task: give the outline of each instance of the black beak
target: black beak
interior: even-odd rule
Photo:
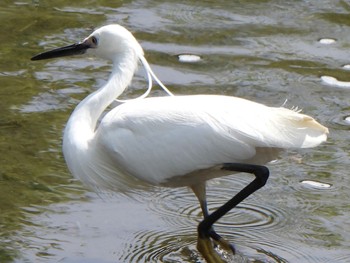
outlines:
[[[63,47],[59,48],[49,51],[41,53],[31,58],[31,60],[40,60],[54,58],[67,56],[83,54],[85,53],[87,49],[91,47],[89,44],[84,41],[85,42],[78,43]]]

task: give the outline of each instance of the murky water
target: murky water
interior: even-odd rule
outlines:
[[[1,40],[0,81],[0,262],[204,262],[196,250],[196,225],[202,217],[196,200],[190,190],[157,188],[135,193],[128,197],[119,194],[100,197],[87,190],[71,178],[61,154],[61,133],[70,113],[80,100],[104,82],[110,69],[106,62],[84,57],[32,63],[29,58],[38,52],[80,40],[91,32],[92,28],[110,23],[118,22],[133,31],[145,50],[147,58],[160,78],[175,94],[216,93],[243,97],[270,105],[282,105],[287,98],[287,107],[298,106],[330,128],[329,141],[317,149],[285,152],[279,160],[269,165],[272,175],[267,185],[227,215],[217,224],[216,229],[236,245],[239,254],[227,257],[229,262],[350,262],[350,208],[349,143],[350,90],[343,82],[350,82],[350,73],[346,65],[350,65],[350,5],[348,1],[321,0],[299,1],[116,1],[25,1],[4,1],[0,3]],[[212,181],[208,191],[209,207],[214,210],[251,180],[250,176],[233,176]],[[146,85],[141,71],[137,75],[131,88],[125,93],[125,97],[137,96]],[[203,59],[196,63],[180,63],[176,54],[197,54]],[[326,183],[331,187],[306,183],[307,181]],[[339,82],[327,81],[322,76],[335,78]],[[336,41],[319,41],[330,38]]]

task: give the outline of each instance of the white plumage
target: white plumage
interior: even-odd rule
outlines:
[[[94,137],[91,142],[95,147],[90,147],[92,156],[91,164],[100,157],[94,153],[96,148],[101,149],[106,155],[111,156],[110,165],[118,167],[141,180],[154,184],[160,184],[171,183],[171,178],[191,173],[198,170],[207,169],[227,162],[252,162],[262,164],[272,160],[276,155],[266,155],[270,148],[305,148],[315,146],[326,139],[325,129],[308,116],[283,108],[273,108],[235,97],[208,95],[196,95],[192,96],[183,96],[151,98],[126,103],[115,108],[104,117]],[[118,177],[111,176],[109,184],[119,186]],[[255,148],[266,148],[257,153]]]
[[[131,81],[140,60],[144,64],[149,75],[154,75],[143,55],[143,50],[131,33],[119,25],[109,25],[96,30],[83,42],[37,55],[32,60],[36,60],[88,52],[113,62],[112,73],[106,85],[83,100],[71,115],[65,130],[63,144],[63,151],[68,166],[73,175],[88,185],[97,188],[104,188],[122,191],[129,187],[135,187],[139,184],[145,183],[168,186],[191,186],[201,203],[204,215],[206,214],[205,193],[202,188],[206,180],[233,172],[221,169],[223,163],[264,164],[274,159],[282,149],[315,147],[326,140],[328,129],[309,116],[282,107],[274,108],[236,97],[209,95],[173,96],[146,98],[126,102],[112,109],[101,119],[103,112],[125,89]],[[211,256],[205,256],[209,262]]]

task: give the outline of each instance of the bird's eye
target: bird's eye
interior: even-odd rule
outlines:
[[[92,43],[96,46],[98,45],[98,39],[94,36],[92,36],[91,39]]]

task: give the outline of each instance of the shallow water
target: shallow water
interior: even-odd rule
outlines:
[[[287,107],[297,106],[330,128],[329,141],[318,148],[284,153],[279,160],[268,165],[272,174],[268,184],[217,223],[216,230],[236,245],[237,256],[227,255],[229,262],[350,262],[350,211],[349,142],[350,89],[341,83],[350,81],[350,71],[344,65],[350,64],[350,4],[346,1],[277,1],[143,1],[84,1],[74,2],[61,0],[54,3],[43,1],[1,1],[0,6],[1,35],[0,88],[0,262],[204,262],[196,250],[196,226],[202,216],[194,195],[186,188],[174,189],[158,188],[135,192],[130,195],[98,196],[86,189],[73,179],[67,170],[61,152],[62,131],[71,111],[81,99],[104,83],[110,69],[110,64],[92,58],[78,57],[31,63],[29,58],[38,52],[78,41],[89,34],[94,27],[116,22],[128,27],[140,41],[156,74],[175,94],[193,94],[204,93],[233,95],[276,106],[286,103]],[[250,176],[235,176],[212,180],[208,190],[209,208],[214,210],[251,180]],[[141,70],[124,96],[128,98],[138,96],[146,84]],[[193,54],[202,57],[199,62],[185,63],[178,60],[178,54]],[[338,82],[324,82],[324,76],[335,78]],[[304,181],[321,182],[331,187],[325,187]],[[161,95],[160,90],[155,90],[153,95]]]

